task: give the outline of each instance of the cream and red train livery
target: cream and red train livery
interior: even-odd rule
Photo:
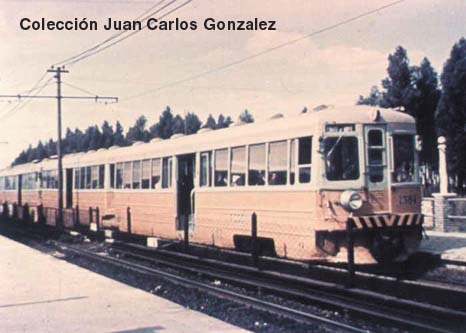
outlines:
[[[123,232],[128,231],[127,208],[131,208],[131,233],[173,239],[182,237],[181,230],[185,220],[190,222],[190,241],[228,248],[246,248],[250,239],[252,211],[258,215],[258,235],[262,249],[287,258],[337,260],[346,257],[346,221],[351,220],[355,233],[356,262],[406,257],[418,247],[421,237],[422,217],[420,213],[421,196],[418,169],[416,131],[413,117],[399,111],[361,106],[330,108],[289,117],[276,116],[266,121],[250,124],[238,124],[229,128],[211,131],[204,129],[192,136],[175,135],[167,140],[155,139],[148,143],[136,143],[129,147],[117,147],[67,155],[63,158],[66,207],[95,207]],[[33,207],[57,207],[57,160],[49,159],[0,171],[0,201]]]

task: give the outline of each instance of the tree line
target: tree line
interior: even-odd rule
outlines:
[[[437,137],[441,135],[445,136],[447,140],[447,157],[449,174],[458,193],[466,193],[466,39],[462,38],[453,45],[450,55],[445,63],[439,80],[438,75],[427,58],[423,59],[419,65],[410,65],[407,50],[401,46],[397,47],[394,53],[390,54],[388,58],[387,77],[381,81],[381,88],[374,85],[368,95],[359,97],[357,104],[396,108],[411,115],[416,119],[417,133],[422,137],[423,143],[420,158],[421,163],[436,170],[438,165]]]
[[[158,122],[148,127],[147,118],[143,115],[139,116],[132,127],[130,127],[126,133],[118,120],[113,128],[108,121],[104,121],[100,127],[96,125],[89,126],[84,132],[77,128],[75,130],[67,129],[65,136],[62,141],[62,148],[63,154],[67,154],[97,150],[101,148],[108,148],[112,146],[128,146],[138,141],[147,142],[154,138],[168,139],[174,134],[184,134],[189,135],[197,133],[200,128],[209,128],[213,130],[225,128],[229,127],[233,122],[230,116],[225,116],[221,113],[216,119],[210,114],[203,124],[195,113],[187,113],[184,118],[178,114],[174,115],[171,109],[167,106],[159,118]],[[26,150],[21,151],[19,155],[15,158],[12,164],[13,166],[47,158],[57,154],[56,147],[56,141],[50,139],[44,142],[40,141],[34,148],[31,144]],[[254,122],[254,117],[247,109],[238,116],[238,122],[250,123]]]

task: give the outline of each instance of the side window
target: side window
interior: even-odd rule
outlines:
[[[248,180],[248,185],[256,186],[256,185],[260,186],[265,185],[265,175],[266,159],[265,161],[266,153],[266,148],[265,144],[258,144],[249,146],[249,157]]]
[[[91,184],[92,174],[91,167],[86,167],[86,177],[85,182],[86,180],[86,187],[84,188],[88,189],[91,189]]]
[[[116,166],[116,186],[114,186],[118,189],[122,189],[123,187],[123,163],[117,163]]]
[[[383,134],[383,131],[379,129],[372,129],[367,132],[367,159],[369,174],[369,178],[370,182],[374,183],[378,183],[384,181],[385,149]]]
[[[394,169],[392,175],[392,181],[396,183],[411,182],[415,181],[415,157],[414,136],[407,134],[394,134],[393,137],[393,150]]]
[[[86,185],[85,179],[86,169],[85,167],[81,167],[80,170],[80,189],[84,189],[86,188],[85,183]],[[47,181],[44,177],[44,182],[48,182]]]
[[[110,164],[110,188],[115,188],[115,164]]]
[[[228,182],[228,149],[218,149],[220,150],[215,150],[215,176],[214,174],[215,182],[215,186],[218,187],[223,187],[228,185],[227,180]]]
[[[130,162],[125,162],[123,165],[123,188],[126,189],[131,189],[131,185],[132,172],[131,167],[132,163]]]
[[[99,189],[103,189],[105,186],[105,165],[100,165],[99,168],[99,182],[98,187]]]
[[[74,187],[75,189],[79,189],[80,187],[80,170],[79,168],[75,168],[74,171]]]
[[[245,186],[246,170],[246,146],[241,147],[236,147],[231,149],[231,156],[230,179],[230,186]]]
[[[168,158],[163,158],[162,169],[163,174],[162,175],[162,188],[171,188],[172,184],[172,158],[170,157],[166,157]]]
[[[136,161],[132,162],[132,188],[135,189],[139,189],[141,184],[141,162],[139,161]]]
[[[281,141],[279,142],[273,142],[269,144],[268,169],[269,167],[268,181],[269,185],[287,185],[287,148],[288,146],[287,141]]]
[[[98,188],[99,182],[99,167],[97,166],[92,166],[91,169],[91,185],[92,189],[94,189]]]
[[[149,160],[144,160],[143,162],[142,160],[141,179],[141,188],[144,189],[148,189],[150,188],[151,168],[151,161]]]
[[[312,137],[304,137],[298,139],[299,152],[298,153],[298,163],[299,183],[309,183],[311,179],[311,175],[312,153]]]
[[[161,176],[161,159],[159,158],[152,160],[151,182],[152,186],[151,184],[152,189],[156,189],[160,188]]]
[[[211,186],[212,164],[211,158],[213,153],[209,152],[202,152],[200,156],[200,186],[202,187]]]

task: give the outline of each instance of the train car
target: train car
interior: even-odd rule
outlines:
[[[136,143],[129,147],[118,147],[68,155],[63,159],[65,200],[67,209],[98,207],[108,226],[116,227],[122,232],[169,239],[183,239],[183,225],[189,222],[190,242],[247,251],[251,244],[251,214],[257,213],[257,233],[260,251],[264,254],[302,260],[345,261],[347,248],[347,227],[351,228],[354,240],[356,262],[363,263],[386,260],[403,260],[420,245],[423,218],[420,213],[421,199],[417,151],[419,147],[414,118],[396,110],[358,106],[313,111],[290,117],[275,116],[265,121],[249,124],[238,123],[228,128],[216,130],[202,129],[196,134],[187,136],[177,134],[168,140],[154,139],[148,143]],[[24,203],[27,196],[30,206],[42,205],[56,207],[56,163],[53,159],[4,170],[0,174],[1,201]],[[24,184],[28,184],[28,190],[36,193],[26,195]]]

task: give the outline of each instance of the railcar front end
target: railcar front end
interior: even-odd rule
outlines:
[[[320,144],[319,151],[321,162],[322,180],[319,191],[319,209],[322,214],[322,221],[316,229],[316,246],[329,260],[342,261],[347,259],[348,232],[352,232],[356,262],[365,263],[400,260],[404,260],[418,248],[422,237],[421,190],[418,173],[418,161],[417,152],[419,148],[414,121],[401,112],[373,110],[367,121],[345,124],[334,122],[325,124],[323,133],[319,140]]]

